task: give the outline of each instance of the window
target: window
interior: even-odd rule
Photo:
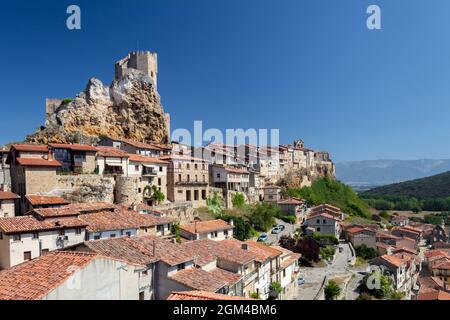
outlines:
[[[114,234],[112,234],[111,233],[110,238],[115,238],[116,236],[115,232]]]
[[[206,182],[206,177],[207,176],[203,175],[203,182]]]
[[[177,271],[179,271],[185,269],[185,263],[180,263],[182,264],[177,265]]]
[[[228,230],[224,230],[224,235],[227,236],[229,235],[229,231]]]
[[[204,188],[202,191],[202,199],[205,200],[206,200],[207,196],[206,195],[206,191]]]
[[[320,224],[320,220],[318,218],[316,221],[317,224]]]
[[[32,235],[32,239],[39,239],[39,233],[33,233]]]
[[[142,189],[140,188],[138,188],[138,193],[141,193],[142,191]]]
[[[135,171],[139,171],[139,165],[135,165]]]
[[[24,252],[24,261],[28,261],[31,260],[31,251],[28,251]]]
[[[195,170],[198,170],[198,165],[197,162],[194,166]]]
[[[191,201],[191,192],[192,191],[188,190],[186,192],[186,201]]]
[[[64,236],[65,235],[65,231],[66,230],[63,229],[59,230],[59,234],[60,236]]]
[[[191,181],[190,180],[190,175],[188,173],[187,178],[187,182]]]
[[[216,177],[217,175],[217,178],[220,178],[220,173],[217,173]]]
[[[181,182],[182,180],[182,176],[180,173],[178,176],[178,181]]]
[[[194,200],[197,201],[199,200],[199,191],[198,190],[194,190]]]
[[[159,172],[163,172],[163,167],[161,166],[159,166]]]
[[[99,240],[100,239],[100,235],[95,235],[94,238],[94,240]]]
[[[45,255],[49,253],[49,249],[42,249],[41,251],[41,255]]]
[[[195,175],[195,182],[198,182],[198,177],[199,176]]]
[[[317,227],[316,230],[318,232],[320,232],[321,228],[319,227]]]
[[[186,169],[189,170],[190,169],[190,165],[188,162],[186,165]]]
[[[14,234],[13,237],[13,241],[21,241],[21,235],[19,234]]]
[[[158,184],[160,187],[162,183],[161,178],[158,178]]]
[[[323,220],[323,224],[326,224],[326,220],[324,218]]]
[[[286,269],[283,269],[283,277],[286,277]]]
[[[131,232],[126,232],[126,236],[129,237],[131,237]]]

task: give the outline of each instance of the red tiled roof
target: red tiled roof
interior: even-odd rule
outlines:
[[[17,160],[17,161],[20,165],[25,166],[31,166],[50,167],[60,167],[62,166],[60,162],[54,159],[46,160],[47,159],[35,158],[24,158],[20,157],[15,159]]]
[[[232,296],[215,293],[204,291],[200,291],[196,290],[194,291],[172,292],[172,294],[166,299],[169,300],[253,300],[253,299],[236,296]]]
[[[341,209],[335,206],[333,206],[329,204],[322,204],[317,206],[316,206],[312,208],[311,209],[312,212],[319,211],[328,210],[333,211],[337,213],[340,213],[341,211]]]
[[[138,219],[139,214],[133,211],[129,211],[126,213],[122,211],[99,211],[101,212],[90,213],[79,215],[79,219],[87,223],[87,230],[90,232],[97,232],[113,230],[132,229],[137,229],[142,225],[142,221]]]
[[[226,230],[233,229],[233,226],[227,222],[223,220],[219,219],[216,220],[200,221],[187,224],[180,225],[180,229],[190,233],[192,234],[201,233],[211,232],[221,230]]]
[[[31,195],[27,195],[26,198],[31,204],[36,206],[39,205],[62,205],[69,204],[69,202],[62,197],[54,196],[43,196]]]
[[[48,147],[45,145],[40,145],[22,144],[15,144],[10,147],[18,151],[29,152],[48,152]]]
[[[245,265],[257,259],[256,255],[253,252],[241,249],[232,244],[221,241],[214,241],[210,239],[200,239],[202,240],[189,241],[182,244],[185,250],[196,256],[196,264],[201,266],[213,261],[216,259],[220,259],[242,265]]]
[[[159,158],[144,156],[136,154],[128,154],[130,163],[131,162],[136,162],[149,163],[168,164],[168,161],[161,160],[160,158]]]
[[[442,290],[436,290],[432,291],[423,293],[420,293],[417,298],[419,300],[450,300],[450,293],[446,292]]]
[[[16,194],[11,192],[5,191],[0,191],[0,200],[11,200],[18,199],[21,197]]]
[[[90,213],[100,211],[111,211],[115,209],[116,205],[113,204],[108,202],[93,202],[87,203],[72,203],[67,206],[68,207],[72,209],[78,210],[81,213]]]
[[[316,218],[320,216],[321,217],[323,217],[337,221],[340,221],[340,219],[338,219],[338,218],[327,213],[319,213],[313,216],[311,216],[305,220],[311,220]]]
[[[48,218],[65,217],[70,217],[70,216],[74,217],[79,215],[80,213],[79,211],[72,208],[68,206],[62,206],[64,207],[52,208],[39,208],[33,209],[30,213],[44,219]]]
[[[0,300],[35,300],[40,299],[62,284],[80,268],[84,267],[94,259],[96,255],[91,253],[66,252],[55,251],[25,263],[20,264],[6,270],[0,271]]]
[[[347,230],[347,233],[354,234],[364,232],[369,232],[375,234],[376,234],[376,231],[372,229],[368,228],[359,227],[355,226],[357,227],[352,227]]]
[[[95,152],[97,151],[96,147],[90,145],[78,144],[64,144],[54,143],[50,143],[49,146],[53,148],[64,149],[69,149],[74,151],[78,151]]]
[[[0,228],[5,234],[9,234],[42,231],[63,229],[70,228],[75,228],[88,226],[85,222],[80,220],[76,218],[67,218],[59,220],[46,220],[42,221],[37,219],[32,216],[17,216],[19,217],[0,218]]]
[[[301,205],[304,204],[304,200],[300,200],[295,198],[286,198],[288,199],[283,199],[277,202],[279,203],[277,204],[297,205]]]
[[[169,265],[174,266],[185,262],[194,260],[194,254],[188,250],[184,249],[183,244],[176,243],[156,237],[148,236],[132,237],[131,239],[134,241],[144,246],[153,252],[153,248],[157,258]]]
[[[245,243],[251,247],[255,248],[259,248],[261,250],[266,251],[271,259],[275,258],[281,255],[283,253],[280,251],[273,247],[261,242],[251,241],[253,240],[247,240]]]
[[[449,270],[450,268],[450,258],[448,258],[443,261],[436,264],[432,266],[432,269],[442,269]]]
[[[282,262],[280,266],[280,270],[282,270],[288,267],[300,259],[302,255],[298,253],[292,253],[289,257]]]
[[[406,260],[398,256],[390,255],[384,254],[386,255],[384,255],[380,257],[381,259],[386,261],[392,265],[396,267],[399,267],[407,262]]]
[[[236,283],[242,276],[223,270],[220,271],[221,276],[217,276],[220,274],[217,272],[209,272],[202,269],[196,268],[189,268],[177,272],[170,276],[169,278],[190,288],[198,290],[202,290],[206,291],[215,292],[227,285],[232,285]],[[227,274],[227,276],[223,275]]]
[[[119,149],[114,147],[102,146],[97,146],[96,148],[98,157],[120,158],[128,158],[128,154],[122,150]]]

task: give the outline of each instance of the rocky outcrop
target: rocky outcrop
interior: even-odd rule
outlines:
[[[94,78],[90,79],[85,90],[79,94],[74,100],[63,100],[52,114],[47,115],[45,126],[40,128],[37,132],[27,137],[28,142],[41,143],[57,142],[64,143],[72,143],[76,142],[89,143],[96,143],[102,135],[114,138],[127,138],[139,141],[152,141],[166,143],[170,140],[164,111],[160,102],[160,98],[152,78],[137,70],[131,70],[119,80],[114,80],[110,86],[106,86],[99,80]]]
[[[304,168],[290,171],[286,173],[287,174],[276,183],[279,185],[288,188],[300,188],[310,186],[316,179],[327,176],[331,178],[335,179],[334,168],[333,164],[332,163],[328,164],[318,164],[311,168]]]

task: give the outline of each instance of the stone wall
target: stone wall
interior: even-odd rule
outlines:
[[[116,203],[121,204],[127,205],[136,204],[142,203],[143,199],[142,193],[138,193],[138,188],[140,188],[142,184],[139,180],[139,177],[127,177],[118,176],[116,179],[115,197]]]
[[[193,207],[192,203],[186,202],[178,203],[167,203],[151,207],[155,210],[167,214],[168,217],[171,217],[181,224],[188,223],[192,222],[198,215],[196,211]]]
[[[51,195],[59,195],[72,202],[107,202],[114,203],[114,178],[110,177],[105,177],[93,174],[91,175],[84,174],[82,175],[56,175],[56,187],[46,194]]]

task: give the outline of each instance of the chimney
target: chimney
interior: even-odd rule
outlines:
[[[248,245],[249,244],[243,243],[241,247],[242,249],[243,250],[248,251]]]

